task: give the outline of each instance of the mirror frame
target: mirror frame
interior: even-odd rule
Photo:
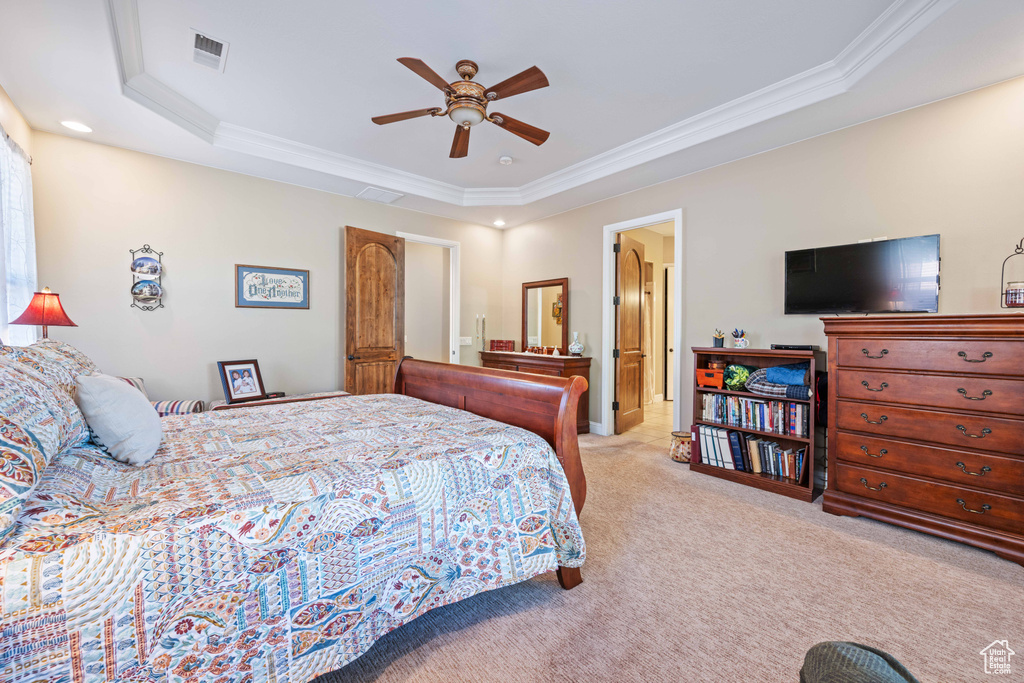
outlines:
[[[562,340],[558,351],[563,356],[568,355],[569,331],[569,302],[568,298],[569,278],[552,279],[522,283],[522,308],[521,312],[522,322],[522,345],[520,350],[525,352],[528,347],[528,330],[527,326],[528,294],[530,289],[554,286],[562,286]]]

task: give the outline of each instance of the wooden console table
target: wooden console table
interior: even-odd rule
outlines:
[[[553,356],[510,352],[480,351],[482,367],[561,377],[581,376],[589,383],[591,357]],[[577,418],[577,433],[590,433],[589,415],[589,386],[579,399]]]

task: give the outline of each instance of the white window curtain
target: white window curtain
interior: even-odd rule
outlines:
[[[37,281],[30,159],[0,126],[0,212],[0,303],[0,338],[6,344],[27,345],[38,339],[38,330],[36,326],[9,325],[10,321],[20,316],[30,302],[36,289]]]

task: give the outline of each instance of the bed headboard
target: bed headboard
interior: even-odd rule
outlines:
[[[418,360],[406,356],[400,363],[396,373],[394,392],[435,403],[465,410],[478,415],[526,429],[543,437],[554,449],[568,480],[577,514],[581,512],[586,494],[586,483],[580,459],[576,427],[578,400],[587,387],[587,380],[578,376],[563,378]]]

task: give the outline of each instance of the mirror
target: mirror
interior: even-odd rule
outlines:
[[[552,348],[558,348],[560,355],[567,355],[568,339],[568,278],[523,283],[523,320],[522,351],[535,347],[548,347],[548,354]]]

